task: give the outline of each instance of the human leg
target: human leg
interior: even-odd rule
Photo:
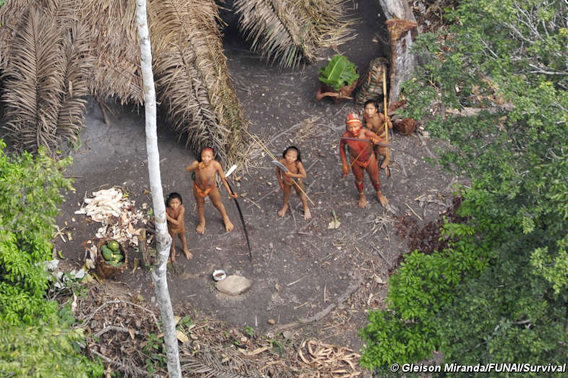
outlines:
[[[310,219],[311,217],[311,213],[308,207],[307,198],[305,194],[299,189],[301,188],[305,193],[303,182],[299,180],[298,179],[298,183],[299,187],[295,185],[296,192],[300,198],[302,202],[304,209],[304,219]]]
[[[210,198],[213,204],[220,213],[222,216],[223,221],[227,232],[231,231],[234,227],[234,226],[230,220],[227,213],[225,208],[221,201],[219,192],[217,188],[214,188],[209,194],[209,198]]]
[[[193,190],[193,192],[196,203],[199,220],[199,221],[198,225],[196,229],[197,233],[202,234],[206,233],[205,232],[205,227],[204,206],[205,200],[198,192],[194,185]]]
[[[366,170],[376,191],[377,198],[382,206],[387,206],[388,202],[387,198],[382,194],[380,186],[379,175],[379,170],[376,161],[372,161],[367,167]],[[373,156],[371,160],[375,160]]]
[[[355,184],[359,193],[359,204],[358,202],[359,207],[363,208],[367,206],[367,201],[364,193],[363,186],[363,168],[357,164],[353,164],[352,169],[355,179]]]
[[[176,234],[173,232],[168,228],[168,232],[170,236],[172,239],[170,251],[170,260],[173,264],[175,261],[175,250],[176,238]]]
[[[180,231],[179,236],[181,240],[184,253],[187,259],[190,260],[193,256],[193,255],[189,250],[187,247],[187,242],[185,233],[185,229],[184,229]]]
[[[283,195],[283,205],[281,209],[277,213],[279,217],[283,217],[287,211],[289,206],[288,204],[291,193],[291,189],[290,186],[285,183],[284,182]]]

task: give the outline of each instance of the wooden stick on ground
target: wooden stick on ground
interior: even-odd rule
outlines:
[[[279,326],[271,330],[272,331],[277,333],[285,329],[307,324],[320,320],[326,316],[332,311],[340,305],[346,300],[360,287],[363,282],[363,278],[364,277],[360,276],[354,280],[343,294],[339,297],[337,301],[316,314],[308,318],[302,318],[295,322],[290,323]]]

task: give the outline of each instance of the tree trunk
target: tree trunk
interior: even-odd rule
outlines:
[[[387,29],[389,30],[391,45],[390,93],[389,97],[390,103],[397,102],[401,92],[402,83],[410,78],[414,70],[415,64],[415,56],[410,52],[416,36],[417,22],[408,4],[407,0],[379,0],[382,9],[387,19]]]
[[[147,21],[146,0],[136,0],[136,15],[141,51],[141,67],[144,87],[145,105],[145,120],[146,142],[148,161],[149,180],[155,217],[157,253],[157,263],[152,272],[152,278],[154,283],[156,296],[164,330],[164,336],[169,376],[173,378],[181,378],[181,370],[174,316],[168,289],[166,270],[170,247],[172,241],[167,230],[165,203],[164,203],[160,172],[157,133],[155,88],[152,67],[152,60],[151,47]]]

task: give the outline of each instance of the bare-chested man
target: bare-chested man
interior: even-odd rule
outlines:
[[[363,171],[367,172],[376,191],[376,196],[382,206],[386,206],[388,202],[387,198],[382,195],[380,187],[378,163],[373,152],[373,145],[384,141],[370,130],[362,128],[361,122],[357,114],[353,113],[348,115],[346,122],[346,131],[343,135],[339,145],[343,172],[345,177],[349,172],[350,167],[346,159],[345,146],[348,145],[352,170],[355,177],[355,183],[360,196],[358,205],[362,208],[368,204],[363,190]],[[360,139],[360,141],[351,139]]]
[[[206,147],[201,151],[201,162],[195,161],[186,168],[186,172],[194,171],[193,191],[196,202],[199,219],[199,223],[196,230],[199,234],[205,234],[205,222],[204,209],[205,197],[209,196],[213,204],[221,214],[227,232],[231,231],[234,227],[228,216],[225,208],[221,201],[220,194],[216,186],[216,175],[218,174],[222,181],[227,191],[232,198],[237,198],[237,194],[232,192],[227,182],[222,168],[219,162],[214,159],[214,154],[212,148]]]

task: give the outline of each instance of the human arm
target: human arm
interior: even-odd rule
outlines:
[[[180,211],[177,217],[172,217],[166,210],[167,221],[174,226],[176,226],[176,227],[182,224],[184,219],[185,210],[184,206],[180,206]]]
[[[391,129],[393,128],[393,125],[390,119],[391,118],[386,115],[380,114],[382,122],[387,124],[388,128]]]
[[[376,145],[379,143],[384,143],[384,140],[376,134],[373,132],[369,130],[364,130],[364,134],[368,139],[372,141],[372,143]]]
[[[198,168],[200,163],[198,161],[194,161],[194,162],[186,167],[186,172],[190,172]]]
[[[277,165],[276,167],[276,176],[280,186],[283,191],[284,189],[284,185],[282,176],[282,172],[280,168]]]
[[[226,178],[222,168],[220,164],[219,163],[215,161],[216,171],[219,176],[221,179],[230,197],[235,199],[239,196],[234,192],[231,189]]]
[[[347,163],[345,149],[346,141],[342,139],[341,139],[339,144],[340,154],[342,162],[342,170],[344,174],[344,176],[348,174],[349,170],[349,166]],[[341,136],[343,137],[347,137],[349,136],[346,132]]]
[[[293,173],[289,171],[284,173],[286,174],[285,175],[292,178],[305,178],[308,176],[307,175],[302,163],[301,162],[297,162],[298,173]]]

